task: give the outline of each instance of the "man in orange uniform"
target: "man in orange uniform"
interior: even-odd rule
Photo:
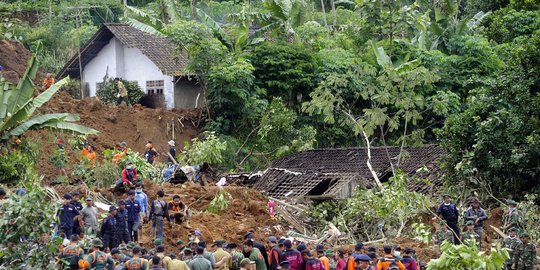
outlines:
[[[390,264],[395,263],[396,263],[400,270],[406,270],[405,266],[391,254],[392,248],[389,246],[384,246],[384,255],[379,261],[377,265],[377,269],[382,270],[386,270],[388,269]]]
[[[47,73],[45,78],[43,82],[43,85],[42,90],[46,90],[52,86],[55,82],[55,81],[52,74],[51,73]]]

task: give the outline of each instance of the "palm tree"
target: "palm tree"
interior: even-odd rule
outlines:
[[[47,129],[57,131],[70,131],[79,134],[89,135],[92,134],[98,134],[98,131],[72,122],[80,120],[79,115],[67,113],[55,113],[39,115],[32,117],[36,110],[50,100],[60,87],[68,82],[69,78],[64,78],[37,96],[33,97],[35,86],[32,80],[35,78],[38,68],[38,63],[33,55],[28,63],[28,68],[16,87],[0,77],[0,142],[4,142],[14,136],[18,136],[24,134],[27,130],[34,129]]]

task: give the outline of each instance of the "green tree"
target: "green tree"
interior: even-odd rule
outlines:
[[[99,90],[98,88],[96,94],[103,103],[107,104],[116,104],[117,98],[118,88],[116,87],[115,78],[104,78],[103,85]],[[140,99],[146,95],[136,81],[132,82],[132,81],[121,80],[126,88],[128,95],[128,99],[131,104],[136,104],[140,103]]]

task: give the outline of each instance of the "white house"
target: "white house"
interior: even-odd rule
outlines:
[[[141,31],[125,24],[105,24],[98,31],[81,49],[81,56],[79,61],[78,53],[69,60],[56,77],[60,79],[67,76],[80,79],[84,82],[85,92],[88,96],[95,96],[97,90],[101,85],[105,76],[111,78],[118,77],[125,80],[136,81],[143,90],[151,97],[159,97],[158,100],[163,100],[162,105],[168,109],[177,108],[189,108],[202,107],[204,103],[204,96],[200,87],[194,78],[189,78],[182,73],[187,60],[184,55],[175,56],[174,51],[176,47],[170,40]],[[79,62],[82,67],[82,79],[80,73]]]

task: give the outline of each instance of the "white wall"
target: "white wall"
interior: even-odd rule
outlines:
[[[164,80],[164,96],[167,109],[174,109],[174,93],[173,78],[163,74],[155,64],[137,48],[130,48],[126,47],[117,39],[113,37],[109,43],[99,52],[97,56],[86,65],[83,72],[84,76],[84,81],[89,84],[91,97],[96,95],[96,83],[102,82],[103,78],[107,72],[107,66],[109,77],[119,77],[125,80],[132,81],[137,81],[142,90],[146,92],[146,81],[153,80]]]

